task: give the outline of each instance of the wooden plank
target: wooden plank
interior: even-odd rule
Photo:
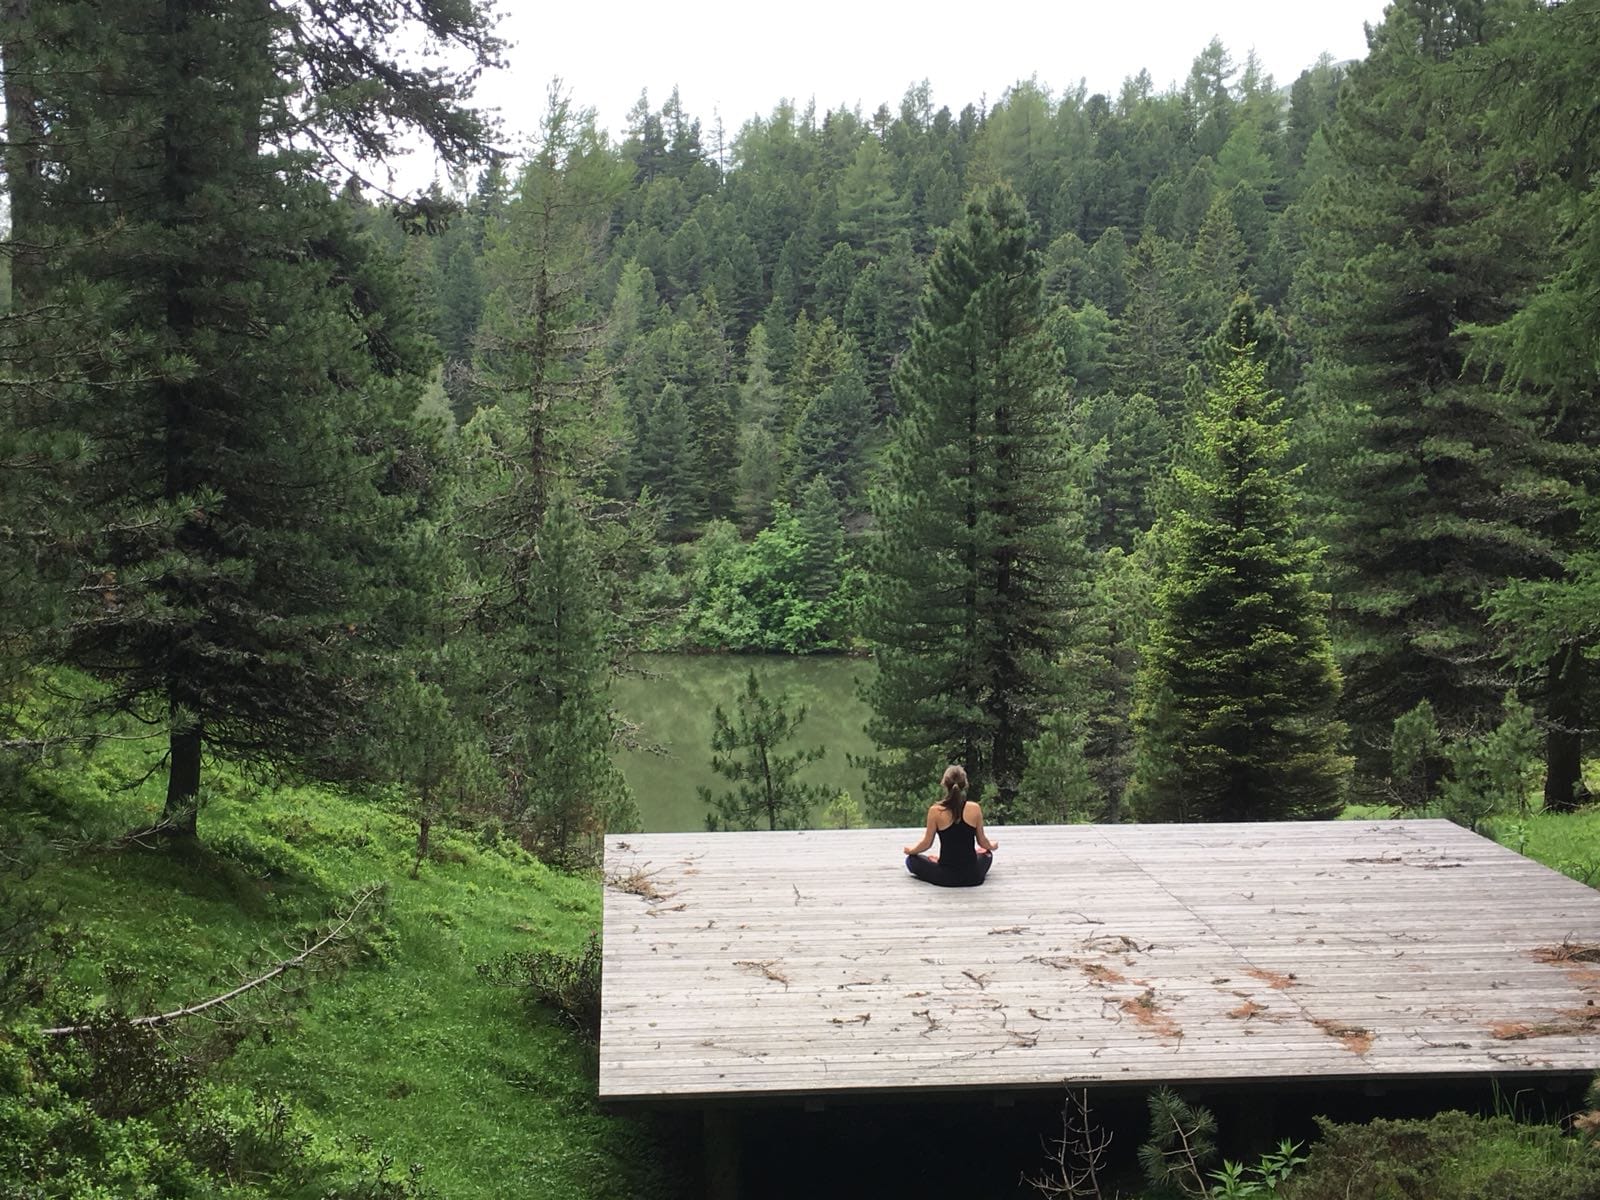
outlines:
[[[909,877],[897,852],[909,833],[882,830],[640,835],[608,839],[600,1093],[606,1098],[701,1097],[1060,1086],[1061,1080],[1132,1082],[1269,1078],[1423,1078],[1511,1072],[1589,1072],[1600,1062],[1600,963],[1544,961],[1558,946],[1600,944],[1600,894],[1443,821],[1197,826],[1027,827],[995,831],[1003,846],[982,889],[932,889]]]

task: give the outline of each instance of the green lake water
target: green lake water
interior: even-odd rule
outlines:
[[[651,655],[636,662],[643,675],[631,674],[613,683],[613,699],[622,716],[639,725],[639,742],[660,747],[663,752],[623,751],[618,759],[635,795],[646,832],[703,830],[706,808],[696,793],[699,785],[721,792],[730,786],[710,768],[714,709],[719,705],[732,714],[748,672],[755,670],[765,696],[786,695],[790,713],[803,706],[808,711],[790,746],[825,748],[825,758],[806,767],[802,777],[836,792],[845,789],[861,802],[863,773],[850,767],[846,756],[868,754],[874,747],[863,731],[870,712],[857,695],[857,683],[874,669],[867,660],[832,656],[792,657],[751,655]]]

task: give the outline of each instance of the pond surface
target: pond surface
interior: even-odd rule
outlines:
[[[864,773],[849,766],[846,756],[869,754],[874,746],[863,731],[870,711],[857,695],[857,681],[867,678],[873,669],[868,660],[831,656],[790,657],[763,655],[649,655],[636,660],[642,675],[631,674],[613,683],[613,698],[621,715],[640,726],[636,737],[641,744],[659,746],[662,752],[623,751],[618,759],[638,802],[644,832],[694,831],[705,828],[706,805],[698,798],[697,787],[707,786],[716,794],[732,786],[710,769],[713,713],[718,705],[732,715],[749,671],[755,671],[765,696],[785,695],[787,711],[808,710],[788,748],[824,747],[826,757],[805,767],[801,778],[827,787],[832,794],[847,789],[858,803],[862,801]],[[812,810],[810,825],[820,825],[819,812]]]

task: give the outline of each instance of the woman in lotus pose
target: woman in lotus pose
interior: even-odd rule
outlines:
[[[953,765],[947,768],[941,780],[943,799],[929,808],[922,839],[914,845],[904,847],[907,868],[917,878],[939,886],[954,887],[982,885],[992,863],[992,853],[999,844],[985,834],[981,806],[965,799],[969,779],[961,766]],[[922,853],[931,847],[937,834],[940,844],[939,855],[926,856]]]

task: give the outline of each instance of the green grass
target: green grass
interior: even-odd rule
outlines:
[[[1523,816],[1497,817],[1487,825],[1485,832],[1503,845],[1592,886],[1600,885],[1600,809],[1589,809],[1570,814],[1551,814],[1536,812]]]
[[[551,1017],[530,1014],[515,994],[480,980],[475,967],[508,952],[546,948],[574,954],[600,923],[599,883],[550,871],[516,848],[436,833],[433,856],[411,880],[415,826],[381,807],[318,788],[256,785],[226,766],[208,766],[208,803],[200,818],[200,848],[111,848],[116,835],[152,822],[160,810],[159,779],[138,783],[146,767],[132,750],[113,745],[40,781],[22,798],[36,825],[56,841],[71,840],[28,884],[66,903],[64,918],[82,931],[77,959],[68,966],[70,981],[102,997],[110,964],[142,982],[137,1007],[164,1008],[213,995],[246,977],[248,961],[283,957],[286,944],[325,922],[363,888],[388,885],[381,932],[349,970],[312,983],[306,1008],[293,1008],[289,1026],[248,1042],[217,1070],[223,1085],[285,1096],[320,1138],[368,1139],[399,1163],[422,1162],[427,1183],[445,1197],[631,1197],[656,1192],[650,1129],[598,1111],[592,1102],[592,1053]]]

